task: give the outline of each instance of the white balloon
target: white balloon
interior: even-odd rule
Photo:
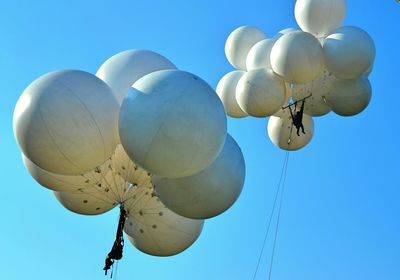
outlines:
[[[107,83],[113,91],[119,103],[122,104],[123,99],[127,96],[129,88],[138,80],[142,77],[150,73],[161,70],[170,69],[176,69],[176,66],[165,57],[152,51],[141,49],[134,49],[121,52],[113,56],[103,63],[97,72],[96,75]]]
[[[333,83],[331,91],[326,95],[326,99],[327,103],[336,114],[344,116],[352,116],[357,114],[363,111],[367,107],[369,103],[371,98],[372,92],[371,86],[369,81],[366,77],[362,77],[357,79],[351,80],[338,80]]]
[[[137,185],[142,186],[151,185],[151,174],[147,171],[142,168],[132,161],[126,153],[122,145],[118,144],[114,154],[111,158],[113,168],[117,174],[123,178],[128,182],[132,183],[133,185]]]
[[[375,55],[375,47],[372,38],[363,30],[357,27],[347,26],[338,29],[324,39],[323,49],[328,70],[338,78],[343,79],[354,79],[364,74],[372,66]]]
[[[216,91],[222,102],[224,106],[226,112],[230,117],[239,118],[249,116],[238,106],[236,99],[236,87],[239,80],[245,73],[245,71],[237,70],[228,73],[222,77],[217,86]]]
[[[295,17],[298,24],[302,30],[313,34],[318,37],[322,37],[326,35],[331,31],[339,27],[344,19],[346,12],[346,4],[345,0],[297,0],[295,6]]]
[[[323,53],[321,45],[317,39],[309,33],[298,31],[294,31],[284,35],[278,39],[272,48],[270,57],[271,59],[271,66],[275,73],[283,77],[286,82],[297,83],[305,83],[317,77],[321,72],[323,64]]]
[[[57,199],[64,207],[73,212],[78,214],[87,215],[97,215],[102,214],[114,208],[118,203],[105,199],[104,199],[95,195],[83,193],[76,192],[76,193],[54,191],[53,193]]]
[[[282,36],[289,33],[297,31],[301,31],[299,29],[290,27],[279,31],[274,37],[275,40],[276,38],[276,40]]]
[[[248,72],[242,76],[238,83],[236,90],[236,98],[239,105],[243,111],[252,116],[257,117],[263,117],[270,116],[277,112],[282,106],[285,100],[285,86],[283,81],[270,69],[257,69]]]
[[[273,116],[269,119],[268,124],[268,134],[273,144],[280,148],[285,150],[292,151],[300,149],[307,145],[311,141],[314,131],[314,123],[312,117],[305,114],[303,116],[303,123],[305,134],[302,133],[300,128],[299,135],[298,137],[296,129],[292,124],[292,119],[288,108],[285,109],[282,117],[277,117]]]
[[[185,178],[171,179],[156,177],[153,180],[157,194],[161,200],[169,209],[182,216],[194,219],[207,219],[218,215],[222,213],[232,206],[240,194],[243,187],[245,176],[245,162],[240,148],[233,138],[228,134],[223,149],[217,158],[209,167],[197,174]]]
[[[109,171],[108,165],[111,163],[107,161],[102,165],[87,173],[78,175],[65,175],[53,173],[45,170],[41,168],[35,164],[22,154],[22,159],[24,164],[26,168],[29,172],[32,177],[41,185],[49,189],[57,191],[70,192],[76,191],[92,187],[92,186],[101,181],[105,173]]]
[[[76,70],[60,70],[44,75],[33,82],[23,93],[16,104],[13,121],[15,137],[25,156],[37,165],[44,169],[54,173],[74,175],[84,173],[100,165],[110,157],[115,148],[118,139],[117,126],[119,106],[109,87],[101,80],[92,74]]]
[[[225,46],[225,53],[227,58],[231,65],[241,70],[246,70],[246,59],[249,52],[252,47],[258,42],[266,38],[265,33],[259,29],[253,26],[241,26],[234,30],[228,37]]]
[[[266,68],[270,69],[271,68],[270,59],[270,55],[272,48],[276,41],[276,39],[265,39],[256,43],[250,50],[247,56],[246,65],[247,71],[253,70],[255,69]]]
[[[157,196],[155,196],[153,188],[133,188],[130,190],[132,199],[125,204],[128,214],[128,218],[125,224],[124,230],[130,241],[136,248],[145,253],[156,256],[170,256],[175,255],[183,251],[192,245],[199,236],[202,230],[204,222],[203,220],[194,220],[183,217],[176,214],[164,206]]]
[[[133,85],[140,93],[128,95],[123,102],[120,113],[119,130],[122,145],[131,159],[149,172],[156,175],[173,178],[189,176],[202,170],[212,163],[220,151],[225,140],[227,128],[225,111],[221,102],[214,90],[205,82],[198,77],[190,73],[177,70],[164,70],[148,74]]]
[[[304,112],[311,116],[321,116],[326,114],[330,112],[331,108],[325,103],[324,98],[327,94],[327,93],[331,91],[332,85],[337,79],[328,70],[324,69],[318,77],[310,82],[305,84],[295,85],[293,88],[293,92],[292,94],[294,101],[304,98],[308,97],[305,102]]]

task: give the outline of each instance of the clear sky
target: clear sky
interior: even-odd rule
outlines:
[[[56,1],[0,1],[0,113],[1,185],[0,279],[41,279],[45,280],[104,279],[102,268],[105,256],[113,242],[118,216],[115,210],[100,216],[83,216],[69,212],[58,203],[51,192],[37,184],[24,168],[12,130],[12,113],[18,97],[34,78],[57,69],[79,69],[94,73],[105,60],[118,52],[133,48],[146,48],[165,55],[180,68],[197,74],[214,87],[223,75],[232,70],[224,55],[224,43],[230,32],[240,25],[254,25],[262,29],[271,37],[281,29],[296,26],[294,15],[294,0],[257,0],[239,1],[233,0],[105,1],[60,0]],[[358,26],[368,31],[376,43],[377,55],[370,79],[373,89],[371,105],[361,114],[349,119],[332,114],[315,119],[316,129],[312,142],[303,150],[291,153],[272,278],[278,280],[400,280],[400,168],[398,103],[400,24],[400,4],[393,0],[348,0],[345,24]],[[228,212],[206,222],[202,235],[193,246],[178,256],[163,258],[147,256],[127,243],[123,260],[119,264],[117,279],[239,279],[252,279],[265,232],[267,220],[285,153],[274,146],[266,134],[266,119],[249,118],[237,120],[228,118],[229,131],[241,146],[247,165],[247,175],[244,190],[235,205]],[[257,279],[266,279],[272,242],[269,238]]]

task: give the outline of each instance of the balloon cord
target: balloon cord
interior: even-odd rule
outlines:
[[[284,171],[282,186],[282,188],[280,198],[279,207],[276,225],[272,253],[270,261],[269,271],[268,280],[270,280],[271,279],[273,263],[275,254],[275,251],[277,240],[279,225],[281,212],[283,201],[283,197],[285,189],[285,185],[287,170],[288,163],[289,157],[287,157],[286,165]],[[289,154],[289,152],[286,153]]]
[[[289,152],[287,151],[285,155],[284,161],[281,172],[280,178],[277,187],[273,204],[271,213],[268,219],[268,223],[266,232],[264,238],[261,251],[260,252],[255,272],[253,276],[253,280],[256,278],[259,267],[264,250],[266,242],[270,229],[272,220],[276,207],[280,190],[282,185],[282,182],[285,182],[284,176],[286,176],[286,172],[289,158]],[[281,208],[281,203],[280,206]],[[274,247],[275,249],[275,244]]]

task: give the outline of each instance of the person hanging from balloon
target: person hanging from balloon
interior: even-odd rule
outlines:
[[[124,239],[123,238],[123,231],[125,223],[126,217],[126,211],[124,208],[123,204],[121,204],[120,209],[120,214],[117,231],[116,238],[113,245],[111,250],[107,255],[106,259],[105,260],[105,265],[103,269],[104,271],[105,269],[105,275],[107,275],[107,271],[111,268],[114,262],[114,260],[119,260],[122,258],[123,254]]]
[[[305,98],[304,100],[303,98],[301,107],[299,111],[297,111],[297,102],[294,103],[295,106],[294,111],[294,115],[291,109],[291,106],[289,106],[289,110],[292,118],[293,124],[296,127],[297,131],[297,135],[300,136],[299,131],[301,127],[301,129],[303,134],[306,134],[304,130],[304,127],[302,121],[303,117]]]

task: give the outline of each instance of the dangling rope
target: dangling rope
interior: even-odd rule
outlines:
[[[253,276],[253,280],[256,278],[259,268],[261,260],[264,250],[266,242],[270,229],[273,216],[274,215],[281,187],[283,188],[284,184],[286,180],[286,175],[287,167],[289,159],[289,153],[287,150],[284,160],[278,184],[276,191],[274,200],[271,213],[268,219],[268,224],[266,232],[264,238],[262,248],[260,252],[255,272]],[[282,203],[283,191],[281,193],[279,210],[278,213],[278,222],[279,224],[279,220]],[[273,249],[273,254],[274,254],[276,239],[277,231],[276,229],[275,234]],[[270,270],[269,274],[271,274],[271,267],[270,268]],[[269,265],[272,266],[272,262],[271,265]]]
[[[287,152],[287,159],[286,164],[284,168],[284,173],[283,177],[282,188],[280,197],[279,208],[278,213],[274,239],[272,252],[271,256],[269,269],[268,280],[270,280],[271,279],[273,263],[275,254],[275,250],[277,241],[278,231],[279,227],[280,217],[283,201],[283,197],[285,189],[285,183],[286,179],[287,169],[289,158],[289,152]]]

